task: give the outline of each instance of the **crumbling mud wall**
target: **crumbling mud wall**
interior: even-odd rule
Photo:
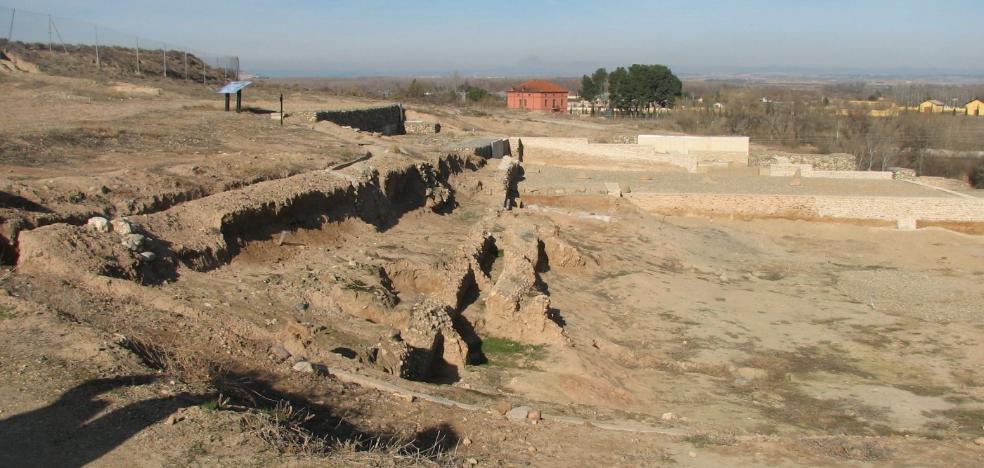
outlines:
[[[549,299],[539,274],[548,268],[549,262],[544,248],[545,244],[533,222],[524,217],[511,217],[500,221],[505,229],[496,239],[496,244],[501,246],[498,252],[504,265],[497,278],[488,278],[492,284],[485,298],[485,313],[476,320],[476,328],[493,335],[531,344],[563,344],[568,342],[568,338],[557,321]]]
[[[402,105],[396,105],[358,109],[318,112],[315,116],[315,121],[329,121],[342,126],[346,126],[364,131],[381,133],[385,135],[400,135],[406,133],[405,124],[405,111]]]
[[[442,155],[432,162],[422,161],[405,156],[389,154],[341,171],[323,170],[256,184],[240,189],[224,192],[185,203],[162,212],[129,218],[144,229],[149,238],[157,239],[167,248],[158,255],[202,272],[217,267],[231,260],[246,243],[271,239],[285,230],[302,229],[320,229],[326,224],[354,218],[381,229],[391,226],[407,211],[423,208],[439,211],[446,210],[454,203],[453,194],[446,184],[452,175],[444,172],[461,171],[470,164],[457,155]],[[35,230],[34,235],[20,235],[27,242],[44,244],[40,249],[64,251],[66,258],[72,258],[72,250],[86,251],[69,243],[46,240],[48,230]],[[80,230],[86,227],[66,226],[58,229]],[[28,257],[17,264],[28,264],[35,260]]]

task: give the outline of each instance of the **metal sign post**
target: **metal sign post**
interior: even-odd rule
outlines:
[[[233,81],[222,87],[218,92],[219,94],[223,94],[225,99],[225,110],[230,112],[230,106],[231,96],[234,92],[236,95],[236,111],[241,113],[242,107],[242,90],[253,83],[250,81]]]

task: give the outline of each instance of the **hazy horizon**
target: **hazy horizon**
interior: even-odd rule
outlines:
[[[200,2],[109,1],[83,5],[69,0],[6,0],[3,5],[97,23],[110,28],[194,48],[240,56],[243,70],[271,77],[400,76],[436,76],[454,73],[476,76],[577,76],[595,69],[637,63],[662,63],[685,75],[760,73],[794,74],[925,76],[984,76],[984,59],[971,18],[984,17],[984,1],[956,0],[929,3],[915,0],[817,0],[812,2],[707,0],[662,5],[640,0],[625,0],[604,5],[583,0],[568,2],[549,0],[465,3],[443,0],[415,4],[365,0],[290,0],[270,4],[256,0]]]

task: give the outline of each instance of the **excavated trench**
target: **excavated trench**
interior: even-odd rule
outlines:
[[[457,204],[452,186],[460,185],[487,196],[485,203],[510,205],[519,173],[515,165],[496,172],[497,182],[487,183],[490,188],[485,194],[480,183],[458,181],[484,166],[484,159],[450,154],[427,161],[396,155],[364,161],[338,171],[317,171],[208,196],[154,214],[131,217],[127,233],[117,232],[120,226],[105,230],[68,224],[55,224],[22,232],[18,268],[27,273],[53,274],[65,277],[114,277],[145,285],[173,283],[180,288],[185,269],[205,274],[230,265],[243,254],[270,244],[282,245],[285,231],[309,240],[315,246],[325,238],[333,245],[349,244],[353,240],[334,231],[346,225],[384,236],[409,213],[431,213],[417,216],[453,216]],[[547,246],[560,241],[554,236],[541,234],[537,227],[516,217],[503,217],[499,209],[479,220],[450,255],[436,253],[427,260],[394,257],[385,261],[369,262],[352,260],[330,266],[317,281],[304,287],[305,306],[321,311],[336,312],[374,323],[379,342],[356,356],[384,371],[410,379],[445,382],[454,381],[460,367],[484,362],[480,335],[489,334],[535,344],[568,342],[563,331],[552,315],[547,289],[538,274],[547,264]],[[290,354],[318,354],[303,343]],[[140,238],[136,248],[127,243],[135,236]],[[473,313],[481,300],[483,313]]]

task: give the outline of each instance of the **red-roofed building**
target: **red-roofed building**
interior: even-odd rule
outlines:
[[[552,112],[566,112],[568,104],[568,90],[553,82],[542,80],[531,80],[512,87],[507,93],[507,106],[511,109],[517,109]]]

